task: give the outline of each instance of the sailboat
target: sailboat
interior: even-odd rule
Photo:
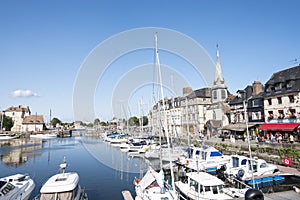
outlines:
[[[174,184],[173,169],[172,162],[170,162],[171,178],[173,188],[169,184],[164,177],[164,173],[162,169],[162,160],[160,163],[160,168],[161,168],[159,172],[157,172],[150,167],[149,166],[148,170],[141,180],[139,179],[134,180],[136,195],[136,200],[165,199],[173,200],[178,199],[177,191],[174,188]],[[160,88],[162,97],[163,97],[162,81],[161,77],[158,51],[157,40],[157,32],[155,35],[155,40],[156,66],[158,71],[159,81]],[[161,124],[163,124],[161,130],[164,130],[167,138],[167,143],[170,152],[170,148],[169,136],[167,126],[166,116],[164,116],[164,119]],[[166,111],[163,105],[164,115],[166,115]],[[164,101],[163,104],[164,106]]]

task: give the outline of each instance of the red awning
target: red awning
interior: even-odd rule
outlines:
[[[283,123],[281,124],[262,124],[259,128],[259,130],[270,131],[282,131],[293,132],[297,130],[297,127],[300,125],[297,123]]]

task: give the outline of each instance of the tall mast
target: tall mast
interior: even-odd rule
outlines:
[[[160,89],[162,98],[163,110],[163,127],[165,131],[165,133],[167,140],[168,154],[170,162],[170,170],[172,182],[172,186],[175,187],[174,178],[173,169],[171,159],[170,153],[171,155],[170,146],[169,135],[166,116],[165,102],[163,90],[162,79],[160,68],[159,56],[158,52],[157,37],[157,33],[155,34],[155,38],[156,56],[156,65],[158,70],[159,82]]]

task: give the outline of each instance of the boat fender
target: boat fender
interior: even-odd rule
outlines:
[[[189,165],[189,161],[187,160],[185,164],[185,166],[188,166]]]
[[[140,179],[138,178],[136,178],[133,183],[134,185],[138,185],[140,183]]]
[[[245,172],[243,169],[239,169],[241,170],[238,170],[237,176],[239,177],[237,178],[242,178],[244,176]]]
[[[245,200],[264,200],[264,196],[262,192],[260,190],[251,188],[247,190],[245,194]]]
[[[221,171],[226,171],[227,168],[226,165],[222,165],[220,168]]]

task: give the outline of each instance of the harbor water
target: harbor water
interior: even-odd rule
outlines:
[[[147,162],[142,158],[136,157],[126,153],[122,153],[119,148],[113,147],[97,138],[89,138],[83,137],[60,138],[46,139],[34,139],[26,138],[7,141],[1,141],[0,156],[1,156],[0,171],[0,176],[2,177],[18,173],[27,173],[34,179],[36,186],[30,198],[31,199],[38,194],[43,184],[51,176],[59,172],[59,167],[65,156],[68,166],[65,172],[77,172],[80,177],[80,184],[86,191],[90,200],[109,199],[123,199],[121,191],[128,190],[135,196],[133,181],[135,177],[141,177],[147,168]]]

